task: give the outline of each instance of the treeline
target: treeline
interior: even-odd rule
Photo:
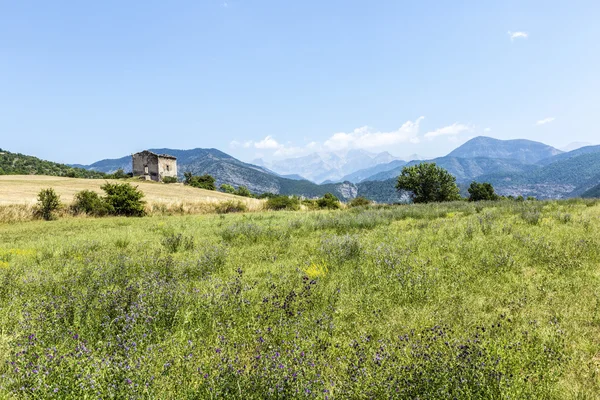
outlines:
[[[0,148],[0,175],[44,175],[68,177],[79,178],[108,178],[107,174],[101,172],[86,170],[87,169],[73,167],[63,164],[42,160],[36,157],[16,153],[12,153]]]
[[[456,182],[456,178],[443,168],[438,166],[434,163],[424,162],[416,165],[404,167],[399,177],[397,178],[396,189],[408,192],[411,198],[414,203],[426,203],[456,201],[463,200],[460,194],[459,188]],[[469,196],[467,201],[492,201],[502,199],[510,199],[520,201],[524,201],[523,196],[514,197],[510,196],[506,197],[497,195],[492,185],[487,182],[480,183],[475,181],[470,184],[468,190]],[[528,197],[527,200],[536,200],[532,197]]]

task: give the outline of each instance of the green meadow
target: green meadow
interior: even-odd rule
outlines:
[[[156,216],[143,218],[80,218],[0,224],[0,398],[111,399],[233,399],[298,398],[343,399],[420,398],[592,399],[600,396],[600,201],[553,201],[466,203],[368,207],[333,211],[265,212],[219,215]]]

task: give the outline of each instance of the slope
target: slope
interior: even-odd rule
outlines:
[[[509,159],[516,160],[525,164],[533,164],[539,161],[562,153],[561,151],[551,146],[538,142],[523,139],[509,140],[501,140],[483,136],[479,136],[468,141],[451,152],[447,156],[451,157],[466,158],[478,158],[482,157],[500,159]]]
[[[245,163],[227,154],[216,149],[203,149],[181,150],[162,148],[149,150],[158,153],[165,153],[177,157],[178,171],[181,178],[185,172],[190,172],[196,175],[209,174],[215,178],[217,185],[228,184],[236,187],[245,186],[254,193],[262,193],[267,192],[283,194],[294,194],[311,198],[321,196],[330,191],[344,200],[351,199],[357,190],[348,184],[340,184],[318,185],[309,181],[284,178],[263,167]],[[84,167],[94,170],[109,172],[122,168],[126,171],[131,171],[131,157],[127,156],[117,159],[100,161]]]
[[[105,174],[54,162],[43,160],[33,156],[24,155],[19,153],[13,153],[0,149],[0,175],[38,175],[61,176],[65,176],[85,178],[103,178]]]
[[[506,159],[495,159],[482,157],[474,158],[462,158],[445,156],[426,161],[435,163],[439,166],[447,170],[456,177],[458,182],[468,182],[482,175],[498,173],[514,173],[529,172],[540,167],[524,164],[516,160]],[[402,166],[370,176],[365,181],[369,180],[382,181],[396,177],[401,173],[403,166]],[[405,165],[409,166],[415,165],[425,161],[411,161]]]

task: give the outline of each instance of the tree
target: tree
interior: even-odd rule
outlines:
[[[226,184],[221,184],[220,186],[220,190],[223,192],[231,194],[233,194],[235,193],[235,189],[232,185]]]
[[[495,200],[497,200],[499,196],[495,192],[493,186],[489,183],[484,183],[472,182],[468,189],[469,195],[470,193],[469,201]]]
[[[105,202],[111,207],[112,211],[115,215],[132,216],[144,216],[145,214],[144,206],[145,202],[141,199],[145,196],[138,188],[126,183],[107,183],[100,187],[106,194],[104,198]]]
[[[270,210],[290,210],[295,211],[300,209],[300,199],[295,196],[288,196],[280,195],[282,196],[277,196],[269,198],[266,203],[265,207]]]
[[[358,196],[350,201],[348,204],[349,207],[356,207],[367,206],[371,204],[372,202],[368,199],[364,197],[360,196]]]
[[[74,214],[79,214],[84,213],[88,215],[99,216],[104,216],[113,213],[114,211],[108,203],[94,191],[86,190],[75,193],[73,205],[71,205],[71,209]]]
[[[55,212],[61,207],[60,199],[59,195],[51,188],[40,190],[38,197],[38,202],[36,210],[36,214],[43,218],[44,220],[49,221],[55,219]]]
[[[413,202],[418,203],[422,203],[452,201],[460,199],[459,189],[456,183],[456,179],[449,172],[433,163],[428,163],[424,162],[419,164],[403,168],[401,174],[398,178],[396,186],[396,190],[403,190],[411,192]]]
[[[327,193],[321,198],[319,200],[318,198],[316,202],[319,208],[335,209],[339,209],[340,208],[340,204],[339,200],[336,196],[331,193]]]
[[[239,186],[235,192],[236,195],[246,197],[251,197],[253,196],[249,189],[245,186]]]
[[[209,190],[216,190],[215,182],[215,178],[210,175],[206,174],[199,176],[195,176],[190,172],[184,172],[184,184],[194,187]]]

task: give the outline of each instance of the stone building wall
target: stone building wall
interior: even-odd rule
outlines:
[[[172,157],[160,156],[158,158],[158,174],[161,180],[165,177],[172,177],[177,178],[177,167],[176,158]]]
[[[142,177],[147,180],[160,181],[165,177],[177,177],[177,171],[176,158],[168,155],[158,155],[149,151],[143,151],[132,155],[132,164],[133,176],[137,176]]]

